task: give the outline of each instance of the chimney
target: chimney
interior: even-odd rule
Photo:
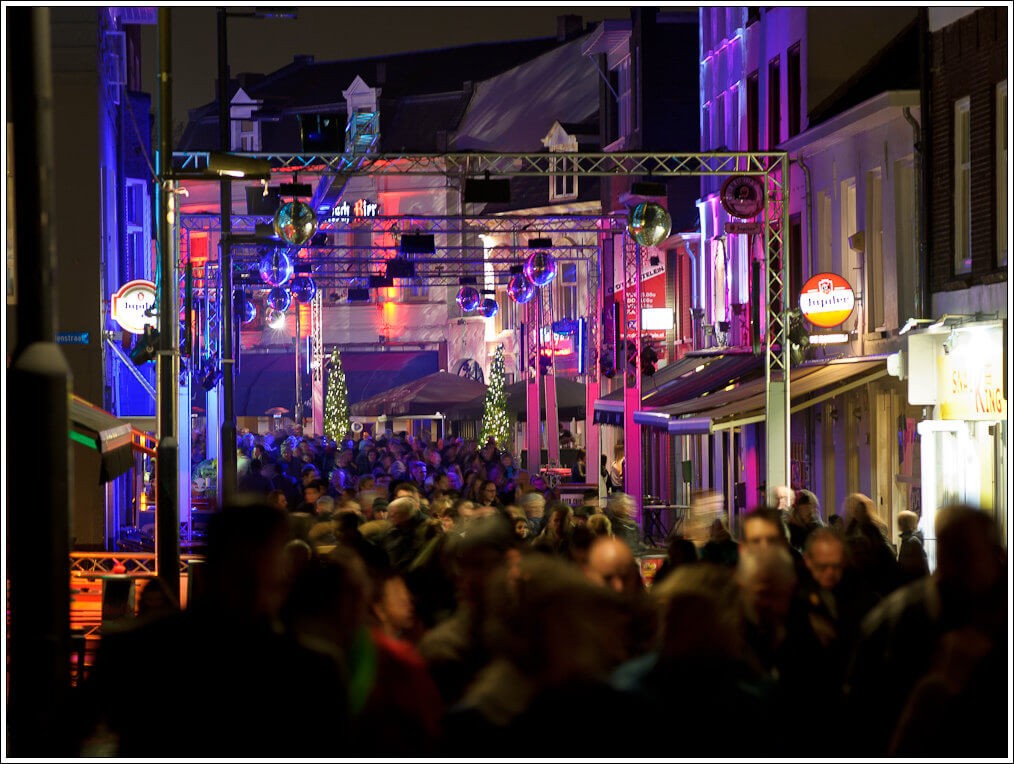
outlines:
[[[573,14],[561,15],[557,17],[557,42],[564,42],[574,38],[582,33],[583,27],[582,16]]]

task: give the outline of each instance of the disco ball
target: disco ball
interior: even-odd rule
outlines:
[[[507,292],[512,299],[517,303],[524,304],[528,303],[535,295],[535,287],[521,274],[517,274],[512,276],[507,286]]]
[[[298,276],[292,281],[291,290],[292,295],[298,302],[306,304],[312,301],[316,293],[317,288],[315,283],[311,276]]]
[[[237,312],[240,317],[242,324],[248,324],[255,320],[257,313],[256,307],[252,301],[243,298],[239,309]]]
[[[280,287],[289,281],[293,274],[293,265],[291,259],[286,253],[276,249],[262,258],[258,266],[259,276],[264,283],[274,287]]]
[[[491,298],[487,298],[482,301],[480,308],[481,315],[486,318],[491,318],[496,315],[499,309],[497,301]]]
[[[302,245],[308,242],[316,231],[317,227],[317,216],[311,207],[304,202],[298,201],[292,201],[283,204],[275,213],[273,221],[274,233],[287,243],[295,245]]]
[[[468,312],[476,310],[480,305],[481,300],[479,292],[475,287],[469,286],[463,286],[459,289],[456,300],[459,306],[463,311]]]
[[[265,323],[270,329],[277,330],[284,328],[286,323],[286,314],[282,311],[276,310],[272,308],[268,308],[265,317]]]
[[[669,213],[658,204],[649,202],[638,204],[629,211],[627,224],[628,232],[637,243],[643,246],[656,246],[669,236],[671,229],[671,219]]]
[[[280,287],[276,287],[269,292],[267,299],[267,304],[276,311],[284,312],[289,306],[291,302],[291,297],[290,292]]]
[[[524,275],[534,286],[541,287],[545,286],[552,282],[557,273],[557,260],[546,250],[535,250],[528,258],[524,266]]]

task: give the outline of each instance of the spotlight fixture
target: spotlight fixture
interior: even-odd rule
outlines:
[[[273,330],[279,330],[285,327],[286,321],[286,316],[285,312],[271,308],[266,311],[265,322],[268,327]]]
[[[490,179],[488,171],[483,178],[466,178],[464,186],[464,203],[509,203],[511,199],[509,179]]]
[[[202,387],[205,391],[209,391],[215,388],[224,377],[223,371],[209,362],[202,375],[200,380]]]
[[[404,234],[400,237],[399,246],[400,252],[404,254],[435,254],[435,242],[433,234],[425,234],[417,233],[415,234]]]
[[[150,325],[145,325],[143,334],[138,339],[130,354],[130,358],[136,366],[140,366],[147,362],[155,360],[160,337],[158,330]]]

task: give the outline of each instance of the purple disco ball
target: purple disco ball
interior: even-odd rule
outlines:
[[[480,308],[481,315],[486,318],[491,318],[496,315],[499,309],[497,301],[491,298],[487,298],[482,301]]]
[[[273,287],[280,287],[289,281],[293,274],[293,264],[291,259],[285,252],[275,249],[261,259],[258,266],[259,276],[264,283]]]
[[[524,274],[530,283],[537,287],[544,287],[553,281],[557,273],[557,261],[547,250],[536,250],[531,253],[524,266]]]
[[[481,298],[477,289],[472,286],[463,286],[459,289],[456,300],[462,311],[469,312],[473,311],[480,307]]]
[[[517,274],[512,276],[507,286],[507,293],[517,304],[525,304],[532,300],[535,295],[535,288],[532,283],[521,274]]]
[[[267,299],[267,304],[273,309],[280,312],[284,312],[289,306],[291,302],[291,294],[285,289],[280,287],[276,287],[269,292]]]
[[[291,287],[292,296],[299,302],[305,304],[311,302],[316,294],[317,288],[315,283],[311,276],[297,276],[293,281]]]
[[[629,211],[627,225],[628,231],[633,239],[642,246],[656,246],[669,236],[671,229],[671,219],[669,213],[660,205],[650,202],[645,202],[637,205]]]
[[[317,216],[311,207],[302,201],[291,201],[283,204],[276,212],[273,221],[273,227],[275,234],[288,244],[297,245],[302,245],[307,243],[316,231],[317,227]]]

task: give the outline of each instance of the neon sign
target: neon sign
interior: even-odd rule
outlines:
[[[819,327],[828,328],[840,325],[850,317],[855,308],[855,295],[850,285],[843,277],[833,273],[821,273],[813,276],[802,287],[799,299],[799,306],[804,317],[812,324]]]

